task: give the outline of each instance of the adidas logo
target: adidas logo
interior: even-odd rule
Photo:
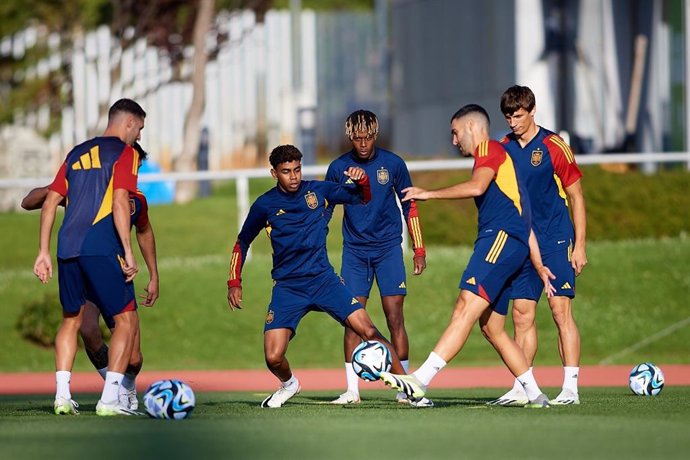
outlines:
[[[567,282],[561,286],[561,289],[572,289],[572,286],[568,283],[570,282]]]
[[[286,213],[287,212],[282,209],[281,209],[274,215],[278,216],[282,215]]]
[[[352,298],[351,305],[357,304],[358,302],[358,301],[356,298]]]
[[[475,277],[470,277],[466,282],[467,284],[472,285],[476,285],[476,281]]]
[[[406,288],[406,285],[404,281],[398,286],[401,290],[402,289]]]
[[[348,178],[345,183],[346,184],[352,184],[354,183],[351,178]]]
[[[87,170],[92,169],[101,168],[99,153],[99,146],[94,146],[89,152],[84,154],[80,156],[80,160],[72,164],[71,169],[74,170]]]

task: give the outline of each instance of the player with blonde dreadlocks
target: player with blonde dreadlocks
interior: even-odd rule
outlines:
[[[350,166],[362,167],[371,179],[371,201],[365,205],[353,204],[344,205],[343,234],[343,250],[341,275],[362,305],[366,305],[375,277],[377,283],[393,346],[401,361],[406,372],[409,366],[409,343],[404,323],[403,306],[406,289],[406,276],[402,250],[402,224],[396,197],[402,198],[402,190],[412,185],[410,175],[405,162],[396,154],[375,146],[379,131],[379,123],[375,114],[367,110],[358,110],[348,116],[345,125],[345,133],[352,144],[352,149],[332,162],[327,170],[326,179],[337,183],[348,178],[342,173]],[[403,214],[406,221],[414,251],[413,263],[415,276],[421,274],[427,265],[417,205],[412,201],[403,203]],[[358,379],[351,362],[352,352],[362,340],[351,330],[346,328],[344,339],[345,364],[347,381],[347,391],[331,402],[335,404],[356,404],[360,402]],[[396,398],[399,402],[410,403],[418,407],[428,407],[434,404],[427,399],[411,403],[404,393],[398,393]],[[333,206],[329,205],[328,212],[332,212]]]

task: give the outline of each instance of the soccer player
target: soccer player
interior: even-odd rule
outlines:
[[[58,235],[58,280],[63,319],[56,337],[56,378],[57,388],[54,408],[55,414],[77,414],[78,404],[72,400],[69,384],[77,345],[77,334],[82,322],[87,293],[95,301],[103,314],[113,317],[115,325],[108,357],[108,369],[102,393],[96,407],[97,415],[134,415],[135,413],[119,405],[119,389],[130,358],[138,324],[137,308],[132,281],[138,270],[131,243],[129,193],[136,192],[138,168],[138,155],[131,145],[140,138],[140,133],[144,126],[145,112],[134,100],[122,99],[111,106],[108,117],[108,124],[103,136],[94,138],[74,147],[67,156],[51,185],[41,210],[39,252],[34,265],[34,272],[42,283],[47,283],[52,276],[53,269],[50,251],[50,240],[57,207],[66,197],[65,216]]]
[[[350,179],[343,184],[326,181],[302,181],[301,163],[302,153],[293,145],[280,145],[270,153],[271,174],[277,181],[277,185],[259,197],[252,205],[234,246],[229,269],[228,290],[228,302],[231,309],[241,308],[242,292],[241,273],[249,246],[264,227],[270,239],[273,251],[273,289],[264,327],[264,350],[267,367],[281,382],[279,389],[261,402],[261,407],[278,408],[300,391],[299,381],[292,373],[286,354],[289,342],[294,336],[301,318],[310,311],[324,311],[342,324],[353,329],[363,340],[377,340],[385,344],[391,352],[394,370],[402,374],[404,370],[392,346],[377,330],[366,311],[334,271],[328,259],[326,247],[328,220],[325,210],[327,203],[350,203],[369,202],[371,194],[368,177],[362,168],[350,167],[342,173]]]
[[[412,186],[410,175],[405,162],[396,154],[375,146],[380,125],[375,114],[366,110],[358,110],[349,115],[345,124],[345,132],[352,144],[352,149],[332,162],[327,170],[326,181],[343,182],[347,179],[343,173],[348,167],[354,166],[363,168],[368,176],[377,179],[371,181],[371,201],[366,204],[344,204],[343,237],[343,249],[341,275],[365,309],[374,278],[377,283],[392,343],[406,373],[409,366],[409,343],[404,323],[403,306],[406,290],[406,277],[401,244],[402,240],[402,224],[396,197],[402,198],[402,189]],[[345,328],[344,347],[347,391],[331,402],[335,404],[356,404],[360,402],[359,379],[352,366],[352,353],[361,340],[359,336],[349,328]],[[415,276],[421,274],[426,266],[426,255],[416,203],[412,200],[402,203],[402,209],[407,225],[414,251],[413,263]],[[405,394],[400,392],[396,397],[399,402],[408,402]],[[331,213],[334,207],[330,202],[327,210]]]
[[[131,212],[130,224],[136,229],[137,241],[149,272],[149,282],[145,290],[145,294],[139,296],[144,306],[152,307],[159,296],[159,280],[156,256],[155,236],[148,217],[148,206],[145,195],[137,189],[136,193],[129,193]],[[79,332],[84,342],[86,352],[89,359],[104,380],[108,369],[108,347],[104,342],[99,323],[100,311],[93,301],[88,300],[88,295]],[[137,330],[131,357],[120,388],[120,402],[131,410],[138,410],[138,405],[135,380],[143,365],[143,358],[140,347],[140,331]],[[21,205],[26,210],[40,209],[49,191],[49,185],[31,190],[23,199]],[[136,142],[133,146],[139,155],[139,164],[147,159],[148,153]],[[114,326],[114,320],[110,317],[104,317],[107,326],[112,330]],[[59,204],[64,207],[65,199]]]
[[[415,187],[405,189],[403,200],[454,199],[474,198],[478,209],[478,235],[471,258],[460,282],[460,292],[449,324],[424,364],[411,375],[396,375],[392,373],[381,373],[382,380],[388,385],[407,394],[410,399],[419,399],[425,395],[427,387],[436,374],[462,349],[475,323],[479,321],[482,331],[509,369],[520,381],[528,395],[530,407],[548,407],[548,398],[540,390],[522,352],[513,339],[509,337],[504,328],[512,279],[528,257],[532,256],[549,295],[549,269],[541,265],[534,234],[530,228],[530,208],[512,161],[499,142],[489,140],[489,116],[481,106],[470,104],[460,109],[451,119],[451,132],[453,142],[465,156],[474,156],[474,166],[470,180],[450,187],[429,191]]]
[[[575,277],[580,274],[587,261],[585,246],[586,224],[585,202],[580,179],[582,175],[570,148],[561,137],[537,125],[535,121],[536,103],[534,94],[529,87],[522,86],[512,86],[503,93],[500,104],[502,112],[512,132],[501,140],[513,161],[530,200],[532,211],[532,223],[544,262],[555,274],[555,295],[547,299],[558,331],[558,348],[564,369],[564,378],[561,393],[550,403],[556,405],[579,404],[578,382],[580,351],[580,340],[579,333],[572,311],[572,300],[575,295]],[[541,292],[541,282],[529,260],[525,264],[512,293],[513,303],[514,338],[523,351],[531,367],[537,350],[536,308]],[[490,404],[505,405],[522,404],[526,399],[522,386],[516,382],[511,390]],[[572,210],[572,222],[568,209]]]

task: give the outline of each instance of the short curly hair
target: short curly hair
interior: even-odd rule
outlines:
[[[271,152],[269,157],[269,161],[273,168],[277,168],[279,164],[289,162],[301,160],[303,156],[299,149],[293,145],[288,144],[275,147]]]

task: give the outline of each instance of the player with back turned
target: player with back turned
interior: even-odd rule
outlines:
[[[71,398],[70,384],[71,372],[77,348],[77,334],[81,324],[87,295],[95,301],[103,314],[113,317],[115,322],[108,359],[109,367],[101,396],[96,407],[97,415],[131,415],[135,413],[119,405],[119,391],[130,357],[138,325],[137,307],[132,281],[138,270],[131,243],[129,193],[136,193],[138,169],[138,155],[131,145],[139,139],[146,114],[136,101],[121,99],[110,107],[105,133],[74,147],[67,156],[51,185],[41,210],[39,252],[34,265],[34,273],[45,284],[52,276],[53,269],[50,248],[50,238],[58,205],[66,198],[65,216],[59,232],[57,253],[59,293],[63,311],[63,319],[56,337],[56,378],[57,388],[54,408],[55,414],[76,414],[78,405]]]
[[[277,185],[258,198],[252,205],[234,246],[229,269],[228,290],[228,303],[232,310],[241,307],[242,295],[241,273],[249,247],[261,230],[266,229],[273,251],[273,288],[264,328],[264,350],[266,366],[281,382],[280,388],[261,403],[261,407],[278,408],[300,391],[299,381],[293,374],[286,356],[289,341],[293,338],[300,320],[310,311],[323,311],[347,327],[352,328],[363,340],[377,340],[385,344],[391,352],[394,372],[405,372],[391,345],[379,332],[362,306],[336,274],[328,259],[326,247],[328,224],[325,208],[327,203],[351,203],[368,202],[370,198],[369,178],[361,168],[352,167],[343,172],[351,183],[341,184],[325,181],[303,181],[301,167],[302,153],[293,145],[280,145],[270,153],[271,174],[277,181]]]
[[[409,342],[404,322],[403,305],[407,291],[405,267],[402,249],[402,223],[396,196],[401,199],[403,189],[413,185],[405,162],[399,156],[375,145],[379,131],[379,123],[375,114],[366,110],[358,110],[349,115],[345,124],[345,132],[352,145],[352,149],[332,162],[327,170],[326,181],[343,182],[347,179],[342,173],[350,166],[362,167],[371,179],[371,202],[364,204],[344,204],[343,235],[343,249],[341,275],[362,305],[366,305],[375,278],[378,286],[382,305],[393,345],[406,372],[409,365]],[[414,251],[413,262],[415,275],[421,274],[426,267],[426,253],[423,244],[422,231],[416,203],[412,200],[402,203],[402,212],[407,225]],[[359,380],[352,366],[352,353],[361,340],[351,329],[345,328],[344,344],[347,390],[331,403],[338,404],[356,404],[360,402]],[[399,402],[409,402],[403,392],[396,396]],[[334,205],[329,202],[328,211],[332,212]]]

